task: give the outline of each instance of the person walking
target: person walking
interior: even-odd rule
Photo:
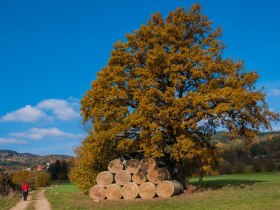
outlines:
[[[27,201],[27,199],[29,187],[27,183],[25,183],[22,187],[22,193],[24,201]]]

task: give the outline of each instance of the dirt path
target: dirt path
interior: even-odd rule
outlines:
[[[24,201],[22,197],[21,199],[15,206],[10,209],[11,210],[24,210],[32,201],[32,192],[31,192],[28,194],[27,201]]]
[[[36,199],[35,197],[35,210],[51,210],[51,206],[47,199],[46,200],[45,193],[44,195],[46,189],[42,189],[44,190],[40,190],[39,194],[38,192]]]
[[[35,198],[32,196],[32,192],[29,193],[27,201],[23,201],[23,199],[22,199],[13,207],[9,210],[22,210],[26,209],[29,204],[34,202],[34,206],[35,210],[51,210],[51,208],[50,204],[46,198],[44,194],[44,193],[46,189],[40,189]]]

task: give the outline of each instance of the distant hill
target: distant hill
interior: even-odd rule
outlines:
[[[9,150],[0,150],[0,172],[3,171],[15,171],[29,168],[35,171],[37,167],[41,165],[46,166],[48,162],[49,163],[52,163],[57,160],[67,160],[73,158],[72,156],[55,154],[46,155],[42,156],[29,153],[20,153],[15,151]],[[256,137],[255,142],[264,142],[271,139],[274,137],[280,138],[280,131],[275,131],[277,132],[260,132],[258,136]],[[218,142],[222,142],[222,143],[226,144],[230,142],[228,137],[225,135],[225,131],[219,131],[221,132],[217,132],[211,139],[211,142],[214,144]]]
[[[11,157],[15,156],[24,157],[26,156],[31,157],[38,157],[38,155],[36,155],[29,153],[19,153],[15,151],[11,150],[0,150],[0,156],[7,157]]]
[[[226,131],[220,131],[218,132],[214,135],[212,136],[211,141],[214,142],[221,142],[225,143],[230,140],[225,134],[226,134]],[[267,139],[268,136],[272,137],[275,136],[280,136],[280,131],[272,131],[270,132],[260,132],[256,138],[260,140],[265,139]],[[244,137],[238,137],[241,139]]]
[[[53,158],[58,158],[65,159],[70,158],[73,156],[66,155],[52,154],[41,156],[42,155],[37,155],[29,153],[21,153],[11,150],[0,150],[0,157],[23,157],[36,158],[45,157],[50,158],[48,157],[52,158],[55,157]]]
[[[49,162],[50,163],[58,159],[61,160],[66,160],[74,157],[71,156],[54,154],[41,156],[42,155],[37,155],[29,153],[21,153],[11,150],[0,150],[0,171],[15,171],[28,168],[33,169],[37,167],[39,165],[45,165]]]

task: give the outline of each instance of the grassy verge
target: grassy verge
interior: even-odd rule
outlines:
[[[69,210],[80,209],[115,209],[140,210],[151,209],[155,210],[176,209],[180,210],[191,209],[245,209],[278,209],[280,205],[280,175],[275,173],[250,173],[246,174],[236,174],[210,177],[206,177],[203,182],[201,187],[198,192],[189,195],[184,194],[167,199],[163,199],[157,198],[150,200],[137,199],[133,201],[122,200],[113,202],[111,201],[94,202],[89,197],[78,190],[75,186],[70,184],[57,186],[47,191],[46,195],[50,202],[54,210],[59,209],[65,209]],[[192,179],[191,184],[200,185],[196,179]]]
[[[208,188],[220,188],[224,186],[230,186],[251,185],[256,183],[265,182],[280,182],[280,174],[278,174],[274,172],[262,172],[260,173],[248,173],[232,174],[213,176],[208,176],[204,177],[203,182],[199,183],[198,179],[194,178],[193,177],[190,181],[191,184],[198,185],[202,184],[203,187]]]
[[[11,194],[6,197],[4,197],[0,196],[0,209],[3,210],[7,210],[11,208],[13,206],[19,201],[21,197],[20,193],[13,193]]]

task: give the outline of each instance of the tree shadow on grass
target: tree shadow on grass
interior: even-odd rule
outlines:
[[[224,179],[220,180],[203,180],[202,182],[196,181],[189,183],[192,185],[194,185],[198,187],[198,188],[213,189],[219,189],[226,186],[230,186],[234,187],[243,188],[247,185],[252,185],[256,183],[262,182],[264,181],[256,180],[255,180],[237,179]]]

